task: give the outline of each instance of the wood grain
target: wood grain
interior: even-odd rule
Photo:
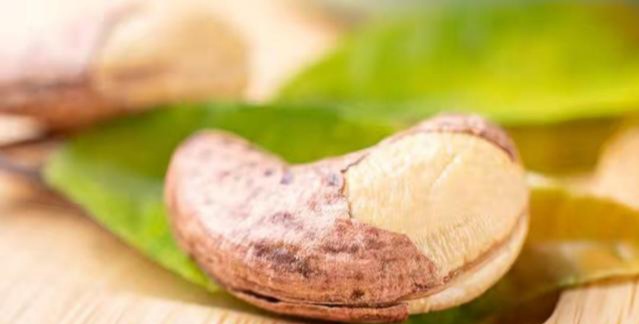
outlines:
[[[544,324],[568,324],[572,323],[587,324],[624,324],[639,323],[639,280],[622,280],[620,281],[594,284],[569,290],[563,292],[552,315]]]
[[[236,300],[223,292],[210,293],[188,283],[156,265],[123,244],[73,207],[61,201],[56,202],[52,194],[34,189],[27,196],[25,191],[13,198],[2,197],[0,209],[0,259],[4,261],[0,271],[0,323],[83,323],[87,322],[114,323],[155,323],[159,320],[178,323],[233,322],[242,321],[272,323],[285,321],[266,316],[258,310]]]
[[[11,285],[4,285],[0,291],[0,296],[11,296],[0,303],[0,323],[30,324],[35,323],[156,323],[183,323],[187,324],[216,323],[261,323],[268,324],[285,322],[220,308],[203,306],[131,294],[118,294],[100,289],[89,289],[83,286],[70,283],[51,285],[47,283],[45,290],[42,282],[21,282]]]

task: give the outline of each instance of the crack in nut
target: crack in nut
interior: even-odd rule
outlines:
[[[177,240],[205,271],[236,296],[256,305],[279,313],[340,321],[384,322],[405,319],[410,312],[454,306],[484,291],[506,271],[518,253],[525,234],[526,222],[527,191],[522,167],[518,163],[514,147],[503,131],[476,117],[448,116],[432,119],[387,139],[366,150],[312,163],[292,166],[233,135],[221,132],[203,132],[186,141],[174,154],[167,177],[166,198]],[[468,292],[466,298],[449,299],[442,292],[460,287]]]

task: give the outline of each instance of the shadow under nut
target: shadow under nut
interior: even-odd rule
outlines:
[[[254,147],[243,139],[223,132],[203,132],[186,141],[174,154],[167,177],[166,198],[176,239],[207,273],[237,297],[259,306],[279,313],[340,321],[386,322],[404,319],[408,316],[408,307],[404,300],[434,293],[453,278],[442,274],[442,266],[427,257],[407,235],[373,226],[353,218],[345,188],[348,169],[364,160],[375,147],[344,156],[292,167],[278,158]],[[480,137],[484,134],[497,134],[502,141],[498,147],[513,147],[501,131],[485,123],[470,122],[476,117],[456,117],[452,120],[439,118],[419,125],[382,142],[389,143],[401,137],[440,131],[472,134]],[[516,152],[504,149],[514,164]],[[469,129],[468,125],[487,129]]]

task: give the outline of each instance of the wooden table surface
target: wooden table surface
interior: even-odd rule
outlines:
[[[221,293],[211,294],[186,282],[156,265],[125,245],[73,207],[58,202],[36,190],[28,194],[23,189],[21,197],[8,198],[6,190],[0,209],[0,257],[3,261],[0,270],[0,323],[230,323],[275,323],[267,317],[255,316],[256,310]]]
[[[282,323],[291,321],[273,317],[221,293],[211,294],[182,280],[146,259],[101,228],[76,208],[51,197],[49,193],[0,171],[0,317],[0,324],[9,323]],[[251,77],[246,97],[258,101],[265,98],[298,67],[317,56],[332,45],[337,33],[333,27],[317,21],[317,17],[303,16],[288,7],[289,2],[276,0],[247,0],[235,2],[214,2],[213,6],[248,39],[251,52]],[[639,280],[625,280],[586,286],[564,292],[547,324],[579,324],[639,323]],[[0,144],[3,140],[38,133],[38,129],[28,122],[4,119],[0,115]]]

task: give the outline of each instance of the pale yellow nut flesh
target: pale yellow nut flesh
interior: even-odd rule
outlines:
[[[416,313],[446,308],[468,301],[482,293],[507,271],[518,254],[525,237],[527,226],[525,211],[528,197],[523,167],[512,161],[510,156],[499,147],[478,137],[461,133],[438,133],[407,136],[390,143],[382,143],[361,161],[346,171],[346,194],[348,198],[353,218],[375,227],[407,235],[423,254],[438,266],[438,277],[456,277],[441,290],[420,300],[411,300],[411,312]],[[455,273],[463,273],[458,278]]]
[[[407,301],[409,306],[409,314],[415,314],[426,313],[428,312],[442,310],[466,303],[478,297],[495,284],[510,268],[515,261],[523,246],[527,232],[528,226],[528,214],[523,214],[512,236],[484,260],[469,268],[461,275],[452,281],[441,290],[425,297],[420,298]]]
[[[209,7],[194,1],[177,2],[161,0],[150,3],[140,4],[111,29],[96,59],[95,78],[97,88],[106,96],[128,106],[139,107],[167,102],[190,100],[204,100],[212,97],[232,98],[243,90],[247,77],[244,47],[234,32],[219,22],[219,18]]]

